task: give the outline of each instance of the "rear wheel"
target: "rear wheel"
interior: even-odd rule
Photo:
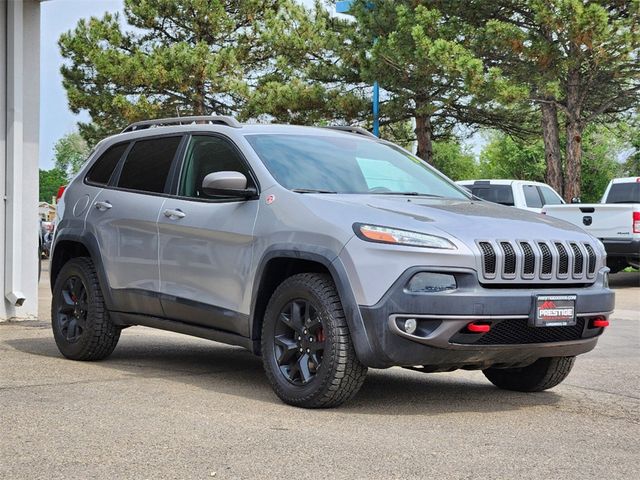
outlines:
[[[338,406],[355,395],[364,381],[367,370],[357,359],[339,297],[332,279],[326,274],[307,273],[293,276],[284,281],[276,290],[270,300],[265,313],[262,332],[262,359],[267,376],[275,392],[283,401],[292,405],[308,408],[324,408]]]
[[[561,383],[569,374],[574,364],[575,357],[549,357],[547,358],[541,358],[529,366],[521,368],[488,368],[483,371],[484,375],[496,386],[503,389],[526,392],[534,392],[546,390],[554,387]]]
[[[100,360],[109,356],[115,348],[119,339],[121,329],[112,322],[106,308],[93,263],[90,258],[80,257],[72,259],[64,265],[57,278],[53,289],[52,306],[52,327],[55,340],[59,350],[65,357],[75,360]]]

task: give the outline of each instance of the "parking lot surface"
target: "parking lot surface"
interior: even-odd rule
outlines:
[[[88,363],[68,361],[58,353],[49,326],[47,272],[43,273],[40,321],[0,324],[0,479],[47,478],[82,479],[125,478],[155,479],[252,478],[538,478],[543,479],[640,478],[640,276],[628,272],[611,277],[617,294],[616,310],[610,326],[593,352],[579,357],[569,378],[555,389],[535,395],[496,390],[479,371],[425,374],[396,368],[370,371],[363,388],[354,400],[338,409],[309,411],[286,406],[273,394],[262,371],[260,360],[242,349],[170,333],[135,327],[125,330],[113,355],[107,361]]]

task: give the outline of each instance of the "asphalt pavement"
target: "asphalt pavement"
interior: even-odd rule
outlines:
[[[101,479],[308,478],[569,479],[640,479],[640,275],[624,273],[611,277],[617,296],[616,313],[594,352],[579,357],[569,378],[555,389],[534,395],[496,390],[480,372],[459,371],[448,373],[426,374],[396,368],[370,371],[363,388],[354,400],[338,409],[309,411],[286,406],[272,393],[258,359],[242,349],[180,335],[136,327],[125,330],[112,357],[95,363],[67,361],[57,351],[49,326],[49,296],[45,270],[42,284],[40,321],[0,323],[0,479]]]

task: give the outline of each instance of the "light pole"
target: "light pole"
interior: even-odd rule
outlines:
[[[373,87],[372,111],[373,115],[373,134],[379,137],[379,85],[378,81],[375,81]],[[338,1],[336,4],[336,12],[343,14],[349,14],[353,0],[345,0],[343,1]]]

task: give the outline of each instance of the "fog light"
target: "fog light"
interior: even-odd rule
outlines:
[[[417,328],[417,320],[412,318],[410,319],[405,320],[404,325],[404,329],[407,334],[414,334]]]
[[[457,287],[456,279],[453,275],[430,272],[421,272],[414,275],[410,280],[407,286],[407,291],[414,293],[420,293],[439,292],[449,290],[455,290]]]

